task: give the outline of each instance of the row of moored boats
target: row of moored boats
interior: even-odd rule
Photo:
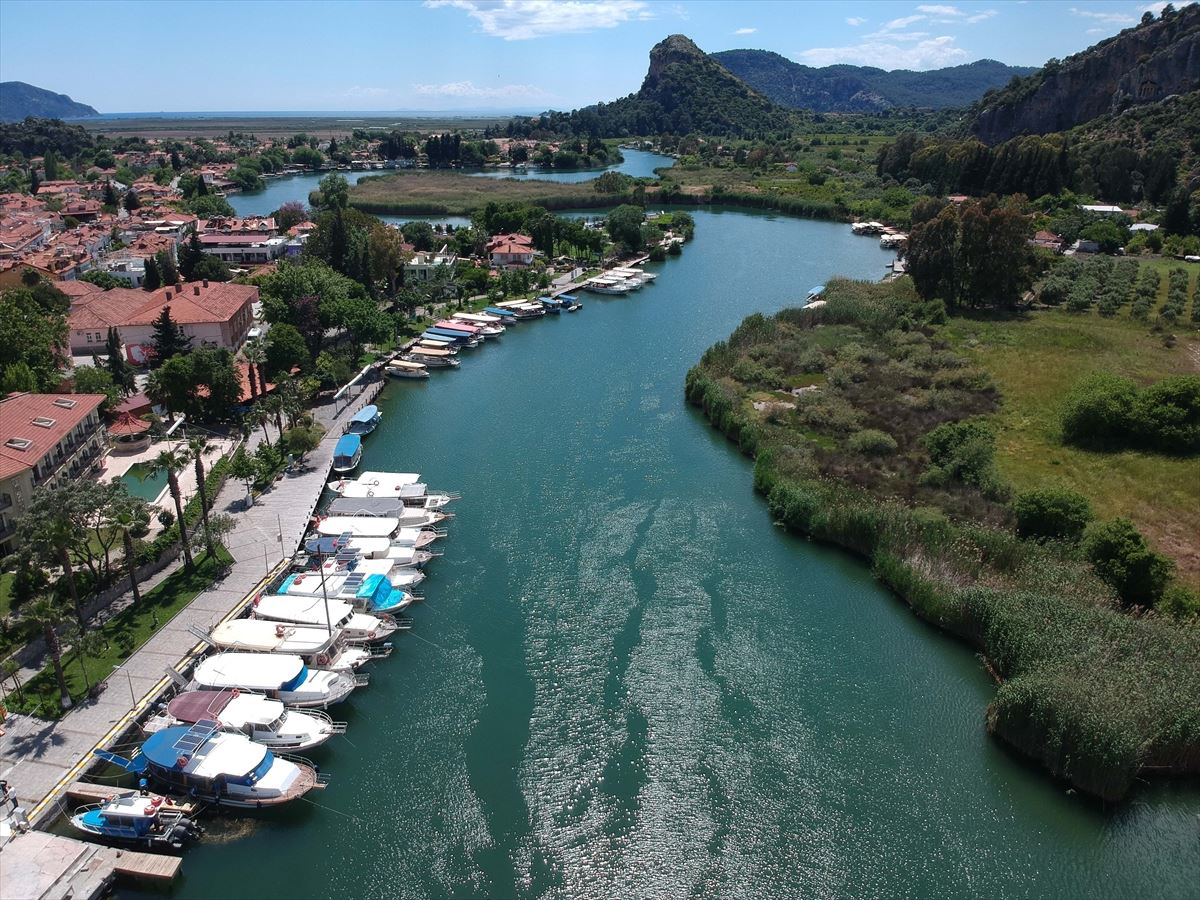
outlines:
[[[624,295],[636,290],[640,290],[644,285],[652,283],[657,278],[657,274],[644,271],[636,268],[620,267],[605,271],[602,275],[593,278],[584,283],[584,289],[598,294],[615,295]]]

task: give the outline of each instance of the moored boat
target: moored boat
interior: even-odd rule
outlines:
[[[261,692],[290,706],[324,708],[343,700],[357,687],[368,683],[365,675],[308,667],[300,656],[288,654],[221,652],[208,657],[197,664],[193,670],[192,687],[205,690],[240,689]]]
[[[432,526],[452,517],[452,513],[442,512],[438,510],[409,507],[400,496],[351,497],[344,495],[330,502],[327,514],[334,517],[380,517],[397,520],[399,526],[421,528]]]
[[[384,369],[385,373],[391,377],[406,379],[425,379],[429,378],[428,368],[425,364],[408,360],[398,359],[388,363]]]
[[[398,629],[397,621],[390,615],[385,613],[374,614],[356,611],[352,604],[340,599],[298,595],[275,594],[256,596],[251,608],[251,615],[262,620],[320,626],[331,626],[340,628],[349,643],[375,643],[386,640]]]
[[[355,479],[342,478],[327,483],[327,488],[335,494],[342,494],[348,485],[361,484],[373,486],[379,494],[385,495],[390,490],[399,491],[403,486],[419,482],[421,477],[419,473],[400,473],[376,471],[364,471]]]
[[[206,634],[202,630],[196,633],[219,650],[295,654],[303,658],[306,664],[338,671],[349,671],[358,668],[378,656],[386,656],[391,647],[374,652],[348,645],[340,631],[328,628],[269,622],[252,618],[228,620],[217,625]]]
[[[345,434],[338,441],[335,447],[332,468],[336,473],[346,473],[354,470],[358,465],[361,459],[362,453],[361,437],[357,434]]]
[[[451,368],[458,367],[460,363],[449,351],[441,349],[434,349],[415,347],[408,353],[401,356],[400,361],[419,363],[428,368]]]
[[[167,704],[164,718],[167,723],[190,725],[203,720],[215,720],[223,731],[241,733],[255,742],[276,750],[304,751],[321,745],[334,735],[345,733],[346,723],[333,721],[326,713],[316,710],[301,711],[287,708],[281,701],[251,692],[230,689],[213,691],[188,691],[180,693]]]
[[[367,405],[352,417],[347,429],[347,433],[357,435],[361,437],[369,434],[374,431],[381,419],[381,413],[375,405]]]
[[[186,843],[199,837],[204,830],[190,817],[196,808],[191,804],[178,804],[163,796],[140,792],[131,792],[77,808],[69,819],[72,826],[90,837],[104,842],[155,849],[163,848],[182,849]]]

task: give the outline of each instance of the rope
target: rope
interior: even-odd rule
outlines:
[[[323,805],[306,797],[302,796],[297,798],[312,805],[325,810],[344,817],[352,821],[356,824],[362,824],[363,821],[354,816]]]

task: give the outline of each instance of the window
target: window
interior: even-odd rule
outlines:
[[[39,416],[32,419],[32,424],[40,427],[49,429],[56,424],[56,420],[43,416]]]
[[[93,343],[93,333],[88,332],[87,334],[86,332],[86,340],[89,344]]]
[[[15,437],[7,440],[5,445],[10,448],[23,451],[29,449],[33,441],[23,438]]]
[[[76,406],[77,401],[73,399],[62,397],[53,400],[54,405],[67,409],[72,409]]]

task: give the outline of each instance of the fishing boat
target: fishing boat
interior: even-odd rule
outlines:
[[[390,490],[399,491],[403,486],[419,482],[421,478],[420,473],[399,473],[376,471],[364,471],[355,479],[342,478],[327,483],[326,487],[335,494],[341,494],[350,484],[361,484],[373,486],[377,492],[384,495]]]
[[[128,792],[102,801],[77,808],[69,820],[72,826],[93,838],[106,842],[152,849],[182,849],[186,843],[199,837],[204,831],[191,817],[196,808],[192,803],[177,804],[168,798],[146,792]]]
[[[381,419],[381,413],[375,405],[367,405],[352,417],[348,426],[347,433],[363,437],[374,431]]]
[[[391,377],[406,379],[429,379],[429,370],[425,364],[401,359],[392,361],[385,366],[384,372]]]
[[[356,611],[351,603],[335,598],[276,595],[258,595],[253,602],[250,615],[264,620],[326,627],[330,626],[340,628],[349,643],[376,643],[388,639],[399,627],[395,619],[387,613],[372,614]]]
[[[343,495],[330,503],[327,511],[328,515],[336,517],[381,517],[398,520],[399,526],[421,528],[436,525],[454,514],[436,510],[410,507],[406,505],[403,499],[395,495],[388,497],[351,497]]]
[[[568,312],[575,312],[583,308],[583,304],[575,296],[567,294],[560,294],[558,298],[560,301],[565,303],[564,309]]]
[[[357,434],[345,434],[338,441],[335,447],[332,467],[334,471],[340,474],[352,471],[357,467],[361,459],[362,454],[361,437]]]
[[[295,654],[303,658],[306,664],[338,671],[353,671],[373,659],[386,656],[392,651],[390,645],[371,651],[359,646],[350,646],[338,629],[271,623],[256,619],[234,619],[217,625],[206,634],[198,628],[195,634],[219,650]]]
[[[333,721],[326,713],[316,710],[301,711],[289,709],[280,701],[260,694],[232,689],[212,691],[187,691],[179,694],[169,702],[161,719],[167,726],[180,724],[191,725],[203,720],[217,721],[223,731],[243,734],[255,742],[276,750],[304,751],[321,745],[334,735],[345,733],[346,723]],[[153,729],[156,720],[151,720],[146,728]]]
[[[419,363],[429,368],[451,368],[458,367],[460,363],[449,351],[443,350],[414,347],[410,352],[399,357],[401,361]]]
[[[258,808],[279,805],[303,796],[312,790],[325,787],[329,780],[309,761],[276,756],[271,750],[241,734],[221,731],[218,721],[205,719],[188,726],[173,726],[150,735],[131,760],[101,749],[93,751],[99,757],[138,774],[144,774],[171,789],[198,800],[236,808]]]
[[[343,700],[357,687],[368,683],[365,675],[308,667],[300,656],[292,654],[221,652],[208,657],[195,666],[190,688],[203,690],[240,689],[261,692],[290,706],[305,708],[324,708]]]

